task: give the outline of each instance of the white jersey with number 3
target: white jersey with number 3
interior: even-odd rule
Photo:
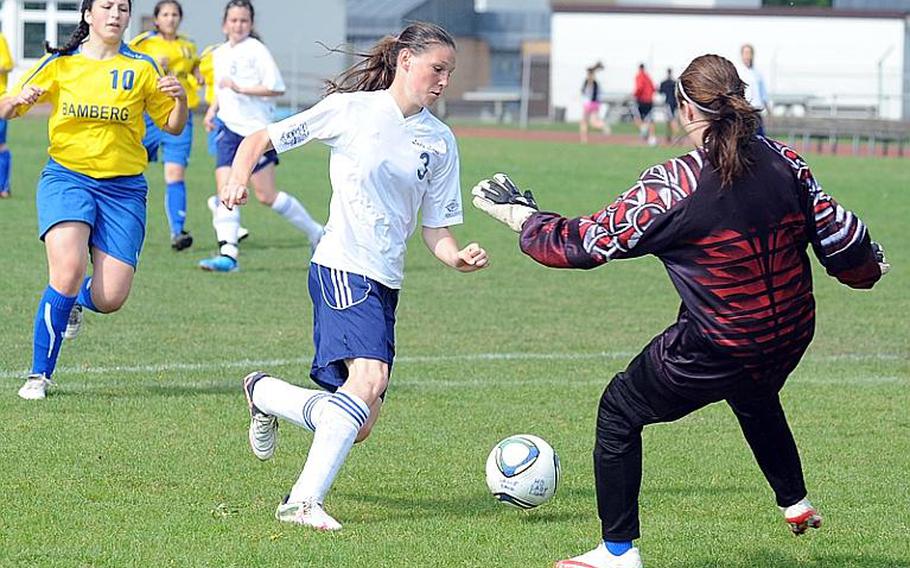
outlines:
[[[312,259],[316,264],[365,275],[391,288],[401,288],[407,239],[416,228],[419,209],[424,227],[437,228],[460,224],[463,218],[458,153],[455,139],[450,129],[425,108],[406,119],[388,91],[334,93],[309,109],[268,127],[271,142],[278,152],[284,152],[316,139],[331,147],[330,178],[333,191],[325,233]]]

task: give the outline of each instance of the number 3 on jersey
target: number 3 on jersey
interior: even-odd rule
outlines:
[[[424,180],[428,172],[428,167],[430,159],[429,153],[423,151],[420,155],[420,159],[423,163],[423,167],[417,170],[417,176],[420,181]]]
[[[112,83],[111,87],[116,90],[119,87],[125,90],[131,90],[133,87],[135,79],[135,75],[134,71],[129,69],[123,72],[122,77],[122,83],[120,80],[120,71],[115,69],[110,71],[112,78]]]

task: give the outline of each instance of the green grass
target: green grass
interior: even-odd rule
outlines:
[[[515,235],[470,209],[457,235],[483,243],[492,257],[491,269],[475,275],[456,274],[435,261],[416,238],[412,243],[399,313],[397,361],[383,418],[369,441],[355,448],[328,498],[327,509],[346,525],[339,535],[316,534],[275,522],[274,507],[299,473],[311,436],[286,423],[275,460],[259,464],[246,447],[247,414],[238,379],[258,366],[306,385],[311,348],[311,308],[306,289],[307,248],[302,237],[266,208],[250,204],[243,213],[253,237],[244,245],[240,272],[228,275],[203,274],[194,263],[215,248],[204,201],[213,188],[210,161],[199,138],[189,173],[189,224],[198,246],[177,255],[170,250],[163,211],[161,166],[152,166],[148,239],[130,300],[120,314],[88,316],[81,336],[62,350],[55,394],[39,404],[20,401],[14,394],[30,361],[33,316],[46,276],[43,247],[35,236],[34,185],[45,159],[42,120],[38,117],[10,124],[14,158],[14,198],[0,203],[0,224],[4,240],[0,278],[0,371],[6,385],[0,398],[0,566],[86,566],[541,567],[594,546],[600,531],[594,505],[591,453],[597,399],[606,384],[649,339],[674,320],[678,300],[658,261],[620,262],[593,272],[553,271],[536,265],[517,251]],[[729,410],[717,404],[676,423],[646,428],[641,545],[648,567],[675,568],[910,567],[910,371],[907,324],[910,304],[906,227],[910,212],[910,169],[904,160],[809,157],[826,189],[862,216],[896,268],[873,292],[852,291],[817,273],[818,327],[815,342],[782,394],[801,452],[812,497],[825,514],[825,528],[799,540],[789,535]],[[631,183],[642,168],[667,156],[666,150],[462,139],[463,188],[500,169],[534,189],[542,206],[572,214],[592,212]],[[562,459],[564,480],[554,501],[537,510],[524,513],[496,504],[485,489],[482,463],[497,440],[519,431],[538,434],[553,444]],[[283,156],[278,181],[324,219],[329,195],[326,149],[314,145]]]

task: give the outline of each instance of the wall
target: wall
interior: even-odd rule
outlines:
[[[751,42],[756,48],[756,68],[763,73],[771,95],[815,95],[844,104],[881,104],[882,117],[901,118],[906,89],[903,85],[906,24],[902,18],[739,15],[728,13],[655,13],[554,13],[551,30],[552,53],[551,70],[551,91],[553,105],[566,107],[568,120],[578,120],[581,111],[579,91],[586,67],[601,59],[606,67],[598,76],[606,94],[630,93],[638,63],[645,63],[655,82],[662,79],[668,66],[678,75],[693,57],[706,53],[718,53],[738,63],[741,43]],[[881,64],[882,88],[880,97],[878,61],[887,53]]]

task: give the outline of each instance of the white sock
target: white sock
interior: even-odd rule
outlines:
[[[280,417],[312,432],[315,431],[315,423],[318,419],[318,414],[314,418],[314,412],[317,408],[321,411],[325,406],[316,404],[322,399],[330,397],[331,393],[319,390],[305,389],[272,377],[265,377],[256,382],[253,392],[253,404],[264,413]]]
[[[231,210],[227,209],[224,205],[219,202],[213,213],[213,224],[220,247],[220,253],[229,256],[236,260],[238,255],[239,249],[237,245],[238,241],[238,232],[240,225],[240,212],[238,206]]]
[[[311,499],[321,504],[352,447],[357,434],[368,418],[370,410],[367,404],[358,397],[337,391],[334,395],[320,400],[315,406],[319,407],[312,414],[316,419],[316,429],[304,468],[290,493],[289,502],[300,502]]]
[[[293,196],[281,191],[278,194],[272,205],[272,209],[286,219],[297,228],[307,234],[309,239],[313,242],[317,241],[321,238],[323,231],[323,226],[314,220],[300,202]]]

